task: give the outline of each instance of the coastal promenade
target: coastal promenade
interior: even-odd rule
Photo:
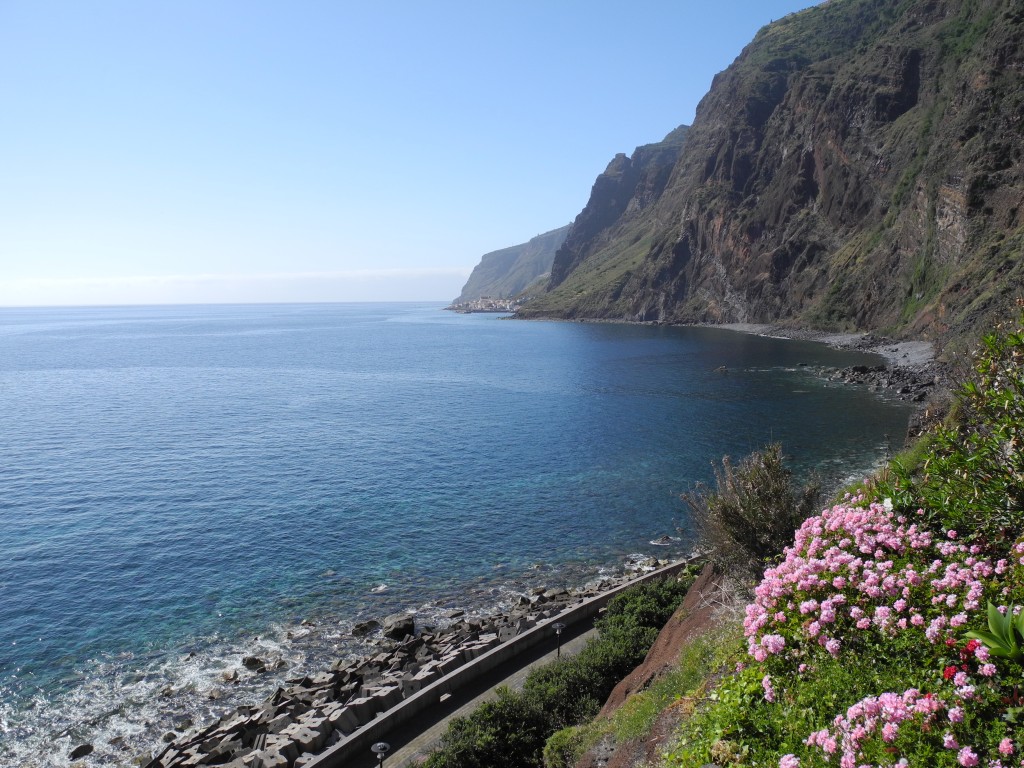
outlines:
[[[529,671],[556,660],[557,650],[553,647],[537,647],[534,651],[509,661],[470,684],[452,694],[448,699],[425,711],[383,738],[392,747],[384,762],[386,768],[401,768],[418,765],[439,742],[452,719],[468,715],[483,703],[496,699],[496,689],[502,685],[514,690],[521,690]],[[592,620],[567,629],[561,647],[561,655],[571,656],[581,651],[587,641],[597,634]],[[367,748],[364,754],[353,755],[346,764],[352,768],[377,768],[377,758]]]

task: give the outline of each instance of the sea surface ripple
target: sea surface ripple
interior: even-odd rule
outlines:
[[[711,476],[711,461],[780,441],[798,470],[837,479],[868,470],[904,434],[909,410],[905,404],[815,377],[810,367],[878,362],[870,356],[713,329],[505,321],[501,316],[446,314],[437,304],[341,304],[0,310],[0,766],[66,766],[76,744],[93,744],[87,765],[126,765],[168,731],[260,699],[284,678],[366,649],[347,633],[355,621],[413,609],[424,623],[441,623],[452,607],[486,613],[534,584],[582,583],[634,553],[677,554],[693,545],[681,494]],[[279,660],[279,669],[259,676],[240,665],[246,653]],[[665,534],[679,537],[671,552],[648,543]]]

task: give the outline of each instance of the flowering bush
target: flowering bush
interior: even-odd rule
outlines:
[[[853,497],[805,521],[779,564],[767,570],[746,613],[744,628],[747,652],[753,663],[721,685],[716,728],[719,737],[743,735],[756,744],[754,764],[787,766],[946,765],[1003,767],[1024,764],[1019,755],[1024,738],[1016,723],[1024,669],[1017,660],[994,657],[981,641],[967,638],[968,631],[983,627],[986,601],[993,600],[1000,614],[1012,614],[1011,601],[1020,596],[1024,563],[1024,543],[1017,543],[1002,557],[985,544],[964,542],[954,530],[931,532],[892,510],[892,504]],[[687,755],[704,760],[700,739],[671,756],[669,762]]]

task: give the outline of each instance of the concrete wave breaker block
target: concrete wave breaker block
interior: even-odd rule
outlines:
[[[335,729],[340,731],[347,735],[358,729],[360,725],[359,719],[355,711],[351,707],[346,707],[331,714],[329,721]]]

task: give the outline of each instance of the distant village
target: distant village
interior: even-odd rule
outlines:
[[[497,298],[486,296],[467,302],[454,303],[445,309],[462,313],[514,313],[525,300],[524,298]]]

